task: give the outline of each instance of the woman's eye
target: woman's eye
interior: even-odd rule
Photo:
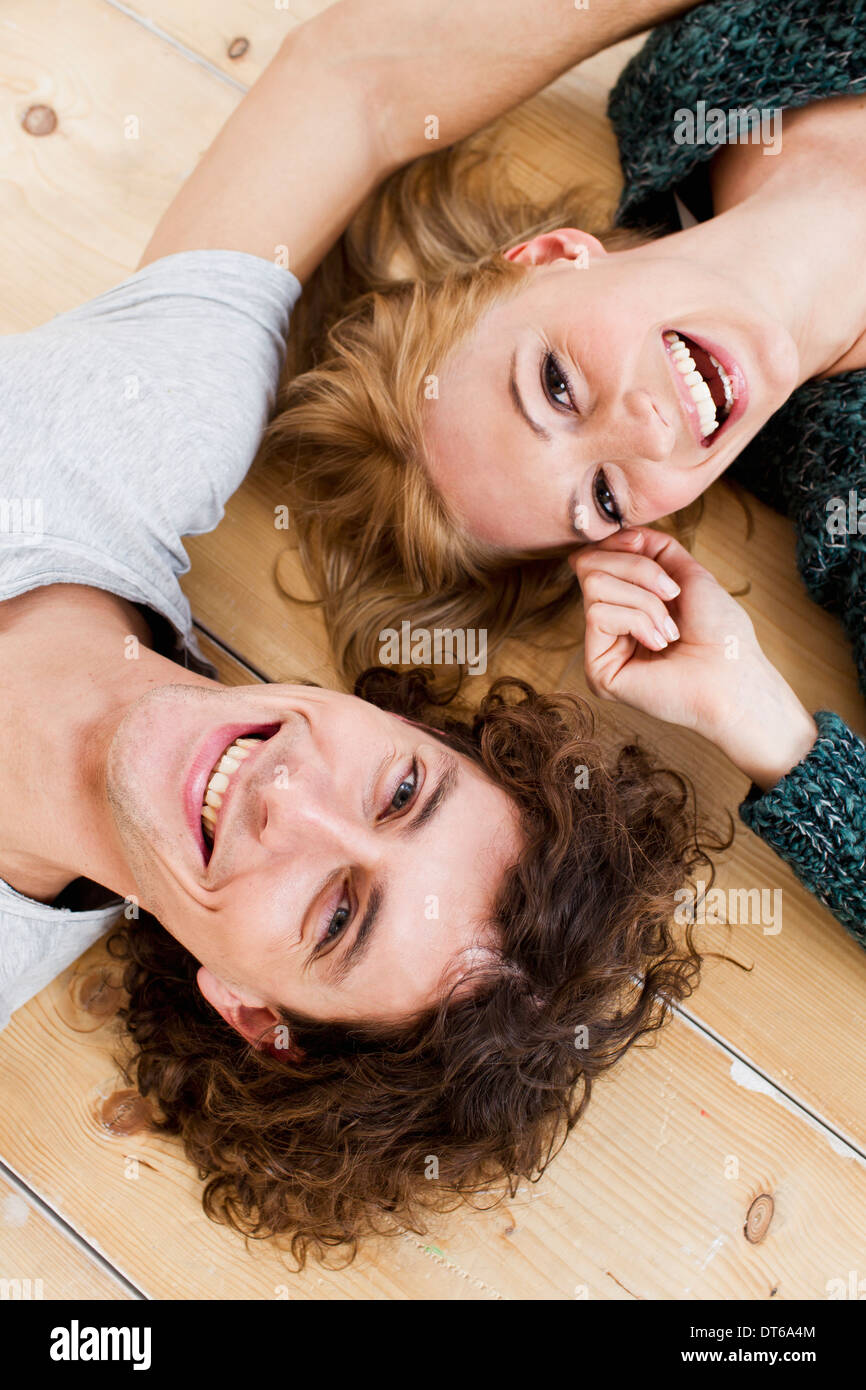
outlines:
[[[545,391],[549,398],[557,404],[570,409],[574,409],[568,381],[556,357],[551,353],[547,353],[544,359],[543,368],[543,379]],[[564,395],[564,399],[558,399]]]
[[[603,516],[607,519],[622,524],[622,516],[617,506],[615,498],[608,486],[603,472],[599,472],[596,477],[595,486],[595,496]]]
[[[388,810],[400,811],[411,801],[417,787],[417,765],[413,762],[412,774],[402,780],[396,790]]]

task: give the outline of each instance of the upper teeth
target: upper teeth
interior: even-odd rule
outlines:
[[[673,331],[667,331],[664,335],[670,357],[682,378],[696,407],[703,437],[707,437],[719,427],[716,408],[709,386],[701,374],[685,342]],[[714,356],[708,353],[709,358],[723,385],[726,409],[730,409],[734,401],[733,385],[727,372]]]
[[[262,740],[261,735],[237,738],[227,749],[214,769],[208,782],[201,814],[202,823],[206,838],[212,842],[218,813],[222,803],[223,795],[228,787],[231,776]]]

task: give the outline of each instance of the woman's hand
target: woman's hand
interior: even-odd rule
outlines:
[[[760,649],[751,620],[741,606],[673,537],[649,528],[634,528],[573,552],[569,559],[582,589],[586,619],[585,664],[589,689],[602,698],[619,700],[663,720],[696,730],[719,748],[761,788],[769,788],[806,756],[817,735],[816,723]]]

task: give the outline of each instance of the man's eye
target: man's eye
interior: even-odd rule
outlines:
[[[542,374],[545,393],[552,402],[569,409],[574,409],[570,386],[568,379],[554,354],[549,351],[544,357]],[[566,399],[558,399],[562,395]]]
[[[333,915],[321,940],[320,945],[330,944],[341,936],[350,919],[351,913],[351,907],[341,905]]]
[[[418,777],[417,764],[413,758],[413,765],[411,775],[401,780],[396,790],[389,806],[389,810],[398,811],[402,810],[412,799],[416,790]]]

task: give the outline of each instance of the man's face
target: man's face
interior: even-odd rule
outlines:
[[[236,688],[165,686],[143,696],[127,713],[113,738],[107,761],[108,797],[141,904],[213,974],[251,1006],[278,1005],[326,1020],[396,1020],[431,1004],[495,943],[488,920],[503,873],[518,857],[522,841],[515,805],[474,763],[450,751],[432,733],[351,696],[312,687],[287,685]],[[211,812],[201,812],[210,786]]]

